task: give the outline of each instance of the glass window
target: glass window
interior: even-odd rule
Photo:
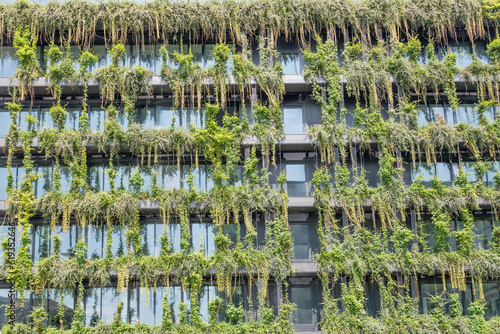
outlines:
[[[156,108],[156,113],[155,128],[167,128],[172,126],[172,125],[176,128],[180,127],[180,118],[177,112],[170,106],[158,105]]]
[[[93,192],[98,192],[103,191],[104,176],[103,172],[104,168],[101,164],[96,164],[98,165],[90,165],[89,168],[89,179],[90,187]]]
[[[439,295],[443,293],[443,285],[441,284],[429,283],[422,283],[420,287],[421,300],[422,306],[422,313],[425,314],[429,314],[429,313],[433,308],[433,306],[431,302],[431,298],[434,296]]]
[[[161,238],[166,232],[172,252],[180,252],[180,224],[176,223],[163,224],[153,223],[150,224],[143,224],[142,227],[142,234],[141,232],[143,243],[142,241],[144,255],[153,256],[159,256],[161,251]]]
[[[166,45],[167,54],[169,57],[167,61],[167,65],[173,68],[177,68],[178,67],[177,63],[176,63],[169,59],[172,58],[174,53],[178,53],[180,52],[180,48],[179,45]],[[163,64],[163,60],[158,57],[157,60],[157,68],[161,68]]]
[[[61,188],[61,192],[64,193],[69,193],[71,186],[71,179],[72,181],[71,171],[69,167],[67,166],[60,166],[59,172],[60,174]]]
[[[78,129],[79,127],[80,108],[76,106],[69,106],[65,108],[68,113],[65,123],[66,130],[67,129]]]
[[[154,224],[141,224],[141,233],[140,231],[142,242],[142,251],[145,256],[157,256],[157,250],[155,242],[157,237],[155,233],[156,227],[157,224],[152,223]]]
[[[427,105],[419,105],[415,108],[420,111],[417,115],[417,124],[420,125],[424,125],[428,123],[436,120],[435,114],[431,113],[435,110],[431,110]]]
[[[112,239],[111,252],[114,257],[119,257],[127,253],[127,249],[125,237],[122,229],[120,225],[112,225]],[[106,247],[107,233],[108,227],[104,225],[103,230],[103,237],[104,241],[103,250],[103,256],[107,255],[106,254]]]
[[[491,219],[474,219],[474,227],[473,231],[475,235],[474,242],[474,248],[481,250],[490,248],[490,243],[492,235],[493,229],[495,226]]]
[[[204,47],[204,60],[203,64],[204,68],[207,68],[212,67],[215,65],[215,61],[213,55],[213,50],[215,46],[215,44],[205,44]]]
[[[86,326],[94,326],[100,321],[101,317],[101,288],[90,288],[86,290],[85,311],[86,317],[86,323],[85,321]]]
[[[52,166],[50,165],[39,165],[37,171],[39,173],[39,177],[37,181],[36,193],[37,197],[40,197],[44,195],[44,194],[52,189],[52,182],[53,178],[52,171]]]
[[[490,320],[492,317],[500,315],[500,284],[497,282],[487,282],[483,284],[483,291],[486,302],[485,316],[486,320]]]
[[[312,298],[312,286],[292,286],[290,296],[290,302],[296,304],[297,308],[293,312],[293,324],[313,324]]]
[[[309,223],[296,223],[290,222],[290,228],[291,234],[293,241],[293,258],[298,260],[299,259],[310,259],[309,248]]]
[[[55,234],[52,232],[53,235],[58,235],[61,239],[60,257],[63,259],[66,259],[74,255],[74,251],[75,245],[77,241],[77,232],[78,226],[73,224],[68,227],[67,231],[63,232],[63,229],[61,225],[57,225],[55,229]],[[51,243],[51,251],[53,251],[53,240]]]
[[[182,300],[182,290],[180,286],[174,286],[168,287],[160,286],[155,289],[153,288],[148,288],[148,295],[146,300],[146,293],[142,291],[139,305],[140,313],[140,322],[150,325],[161,325],[162,321],[163,310],[162,306],[165,296],[170,307],[172,320],[176,323],[178,320],[179,309],[178,305]],[[144,288],[140,289],[144,291]]]
[[[434,306],[431,300],[433,296],[442,295],[444,291],[442,283],[420,283],[421,306],[421,310],[423,314],[428,314],[434,307]],[[452,288],[452,284],[448,283],[446,286],[448,294],[453,293],[458,293],[462,303],[462,307],[467,315],[467,310],[472,300],[471,284],[467,283],[466,286],[466,291],[462,292]],[[449,302],[447,302],[447,295],[444,295],[445,300],[445,311],[449,313]]]
[[[117,293],[116,287],[108,287],[106,288],[102,288],[102,321],[106,323],[110,323],[112,322],[117,310],[117,306],[120,301],[122,301],[124,306],[123,311],[121,317],[121,321],[126,321],[127,313],[127,306],[128,304],[126,291],[122,291],[121,293]]]
[[[303,128],[303,124],[302,107],[283,107],[284,130],[284,134],[304,134]]]
[[[96,69],[99,68],[105,67],[109,62],[110,64],[110,59],[107,53],[107,50],[105,45],[94,45],[92,51],[92,53],[98,57],[98,59],[96,63],[92,69],[92,72],[95,72]]]
[[[193,176],[193,187],[198,190],[202,191],[206,191],[211,189],[214,185],[213,181],[210,177],[212,169],[212,166],[208,165],[199,164],[198,169],[193,166],[185,165],[182,166],[183,170],[183,187],[188,188],[189,186],[187,182],[188,177],[192,174]]]
[[[184,127],[188,128],[192,126],[195,128],[205,128],[205,110],[203,109],[197,110],[199,109],[193,109],[189,111],[189,114],[190,118],[189,123],[184,123]]]
[[[200,252],[202,247],[204,248],[205,254],[207,256],[211,255],[215,250],[215,246],[213,228],[213,223],[191,223],[192,245],[194,252]]]
[[[104,128],[104,124],[106,116],[106,112],[103,108],[94,106],[90,108],[89,116],[90,122],[90,129],[94,131],[101,130],[105,129]]]
[[[7,185],[7,180],[8,172],[6,167],[2,166],[0,168],[0,200],[6,200],[7,198],[7,193],[6,189]],[[13,173],[15,173],[15,170],[13,166]]]
[[[8,315],[8,311],[7,311],[9,307],[11,299],[9,297],[9,293],[10,293],[8,288],[1,288],[0,291],[0,326],[3,327],[6,323],[6,316]]]
[[[156,54],[155,53],[155,45],[145,45],[141,47],[140,54],[141,55],[140,60],[141,66],[154,72],[154,73],[158,73],[159,71],[160,70],[155,67]]]
[[[287,189],[288,195],[293,197],[302,196],[306,196],[306,191],[305,164],[287,164],[286,167]]]
[[[155,107],[153,106],[149,106],[151,107],[142,108],[139,115],[139,123],[141,124],[143,128],[147,129],[151,129],[155,128]]]
[[[59,308],[61,301],[61,293],[62,295],[62,301],[64,304],[64,323],[66,327],[68,323],[71,324],[74,314],[74,306],[75,300],[73,294],[64,293],[59,290],[53,289],[48,289],[47,294],[47,300],[46,304],[48,316],[49,324],[53,327],[59,328],[60,324],[55,318],[58,314]]]
[[[35,225],[34,228],[35,232],[34,243],[34,258],[35,262],[41,259],[46,258],[50,256],[50,226],[46,225]]]
[[[436,242],[434,236],[435,231],[435,227],[432,221],[428,219],[428,221],[419,222],[418,224],[420,228],[421,233],[425,235],[427,247],[428,247],[428,251],[432,253],[435,252]],[[448,238],[448,242],[451,250],[456,250],[456,245],[455,240],[451,234]],[[450,225],[450,231],[456,230],[456,222],[451,220]]]
[[[16,52],[16,48],[12,46],[0,46],[0,77],[10,77],[14,75],[17,69],[18,65],[18,61],[19,57],[18,57]]]
[[[443,162],[439,162],[435,164],[436,168],[436,175],[439,180],[443,182],[445,186],[451,186],[452,177],[450,173],[450,164],[448,163]]]
[[[175,223],[171,223],[166,226],[164,225],[159,225],[158,227],[159,229],[163,228],[163,233],[167,233],[170,243],[173,252],[178,252],[181,250],[180,247],[181,233],[180,228],[180,224]]]
[[[182,52],[187,55],[190,51],[192,53],[193,57],[193,63],[197,63],[202,67],[204,67],[204,63],[203,46],[202,44],[193,44],[189,45],[183,45],[182,48]]]
[[[489,60],[486,54],[486,45],[485,41],[476,41],[474,47],[474,51],[478,60],[481,62],[486,64],[489,63]]]
[[[231,242],[236,243],[243,238],[243,233],[242,226],[235,224],[226,224],[221,226],[222,230],[222,233],[227,236],[228,236],[231,241]]]
[[[25,110],[23,106],[23,110],[21,110],[20,115],[20,123],[19,123],[21,132],[22,131],[27,131],[28,129],[28,124],[26,120],[26,117],[30,115],[30,114],[38,120],[38,111],[36,107],[30,112],[29,110]],[[34,127],[36,130],[38,126],[36,123]]]
[[[103,234],[103,226],[89,225],[87,231],[88,235],[87,236],[87,258],[91,258],[95,259],[103,257],[103,249],[104,245]]]
[[[116,166],[115,164],[114,168],[116,173],[114,180],[114,190],[129,190],[130,167],[129,165],[122,165]],[[105,168],[104,175],[104,191],[111,191],[111,187],[109,178],[108,173],[109,168]]]
[[[5,137],[9,130],[11,121],[11,117],[7,109],[5,108],[0,108],[0,137]]]
[[[449,43],[449,52],[451,53],[455,53],[457,57],[457,64],[456,64],[458,68],[463,69],[472,63],[473,59],[472,52],[472,47],[470,42],[457,42],[453,43]]]
[[[301,74],[301,57],[299,53],[282,53],[280,57],[280,59],[282,66],[283,70],[283,74],[288,75],[296,75]]]
[[[455,113],[456,115],[456,123],[463,123],[475,126],[479,125],[478,124],[478,115],[473,104],[460,104],[457,109]]]
[[[429,118],[430,120],[445,119],[445,108],[440,104],[433,104],[429,106]],[[451,119],[451,122],[453,122],[453,119]]]
[[[40,129],[46,128],[50,128],[55,129],[55,127],[54,123],[50,114],[50,108],[52,107],[46,106],[40,108]]]
[[[181,182],[181,177],[180,172],[177,165],[172,165],[162,164],[155,167],[157,174],[157,181],[159,186],[163,188],[168,189],[180,188]],[[183,168],[185,167],[187,166],[183,166]],[[196,187],[196,182],[195,185]]]
[[[208,322],[209,318],[209,313],[208,306],[210,302],[210,301],[214,300],[217,296],[218,295],[217,286],[204,286],[201,288],[199,300],[200,314],[203,321]]]

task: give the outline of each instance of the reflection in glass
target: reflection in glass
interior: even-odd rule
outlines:
[[[213,223],[192,223],[191,226],[192,242],[193,252],[200,252],[202,247],[203,247],[205,255],[208,256],[214,252],[215,248],[214,236],[213,227]]]
[[[305,168],[305,164],[286,164],[286,175],[287,183],[286,181],[288,195],[295,197],[301,197],[306,196],[306,185]]]
[[[308,223],[294,223],[290,222],[290,230],[293,242],[293,259],[309,259],[310,255],[309,254],[309,227]]]
[[[311,286],[293,286],[291,289],[290,298],[290,302],[296,304],[297,308],[293,312],[293,324],[312,324],[313,320],[312,307],[312,290]]]
[[[302,108],[298,107],[292,108],[288,107],[283,109],[284,131],[285,134],[303,134],[303,123]]]
[[[281,62],[283,70],[283,74],[288,75],[296,75],[301,74],[301,58],[299,53],[283,53],[280,57]]]
[[[18,57],[16,52],[16,48],[12,46],[0,46],[0,77],[10,77],[14,75],[17,69],[18,65],[18,61],[19,57]]]
[[[0,108],[0,137],[5,137],[9,130],[10,125],[11,121],[11,117],[7,109],[3,108]]]

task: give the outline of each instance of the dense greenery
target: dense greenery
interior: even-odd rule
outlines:
[[[308,132],[320,151],[321,163],[313,177],[315,204],[320,216],[318,227],[321,249],[316,259],[323,288],[322,328],[327,332],[458,332],[484,333],[500,331],[500,319],[485,321],[482,281],[500,278],[500,229],[495,227],[490,250],[475,250],[473,244],[472,213],[484,199],[496,213],[500,208],[500,174],[496,174],[497,186],[487,187],[481,181],[471,184],[462,169],[451,188],[434,179],[430,188],[418,179],[409,187],[403,183],[403,151],[412,161],[437,162],[444,152],[462,158],[461,147],[476,161],[477,180],[481,180],[500,147],[500,119],[490,123],[483,114],[491,106],[499,105],[500,39],[493,39],[487,47],[491,65],[475,61],[461,72],[456,66],[456,56],[450,52],[438,61],[432,44],[456,36],[455,27],[465,28],[471,39],[488,37],[486,28],[496,29],[500,7],[495,1],[299,1],[155,2],[140,4],[125,2],[91,3],[82,1],[54,2],[41,6],[20,2],[0,6],[2,37],[14,41],[20,61],[15,77],[19,85],[11,91],[13,102],[6,104],[13,119],[7,138],[9,167],[7,213],[22,229],[14,267],[5,268],[6,277],[13,280],[18,291],[55,288],[63,292],[79,290],[78,307],[70,325],[60,314],[54,328],[45,328],[43,307],[33,308],[32,329],[38,333],[70,329],[75,333],[151,333],[158,332],[283,333],[293,331],[290,319],[294,307],[283,294],[277,318],[265,298],[270,278],[285,288],[294,271],[291,260],[292,240],[288,224],[288,201],[283,173],[278,178],[279,191],[270,183],[268,166],[276,163],[276,146],[284,137],[280,105],[285,89],[275,41],[279,36],[316,39],[316,50],[304,49],[304,75],[322,109],[322,123]],[[205,111],[205,127],[146,129],[135,123],[122,130],[118,117],[134,118],[139,95],[152,95],[152,73],[140,67],[119,66],[125,52],[123,43],[130,32],[140,44],[147,36],[162,45],[174,34],[187,33],[191,38],[214,37],[220,42],[213,51],[214,66],[205,70],[194,61],[192,52],[170,54],[162,47],[162,77],[171,88],[177,108]],[[122,303],[112,324],[83,328],[83,288],[109,284],[116,272],[119,291],[127,287],[131,279],[137,279],[144,288],[181,283],[191,299],[190,312],[182,304],[178,323],[172,322],[170,305],[164,301],[162,326],[121,324]],[[126,237],[126,249],[121,256],[113,257],[111,228],[107,229],[105,257],[87,260],[85,240],[79,240],[73,257],[62,260],[57,247],[34,268],[31,257],[31,218],[39,213],[52,228],[60,223],[66,232],[73,217],[78,225],[119,225]],[[478,88],[478,127],[462,124],[452,127],[439,119],[424,126],[416,124],[416,100],[426,102],[428,91],[440,99],[441,90],[454,110],[459,104],[455,83],[456,75],[461,75]],[[153,185],[146,190],[139,169],[157,164],[161,154],[175,155],[178,166],[184,158],[197,166],[200,156],[213,166],[214,187],[206,192],[193,187],[193,174],[185,180],[189,188],[169,190]],[[181,251],[174,253],[164,237],[159,257],[143,256],[139,222],[141,202],[155,204],[165,225],[175,220],[181,224]],[[472,278],[475,300],[469,307],[470,318],[463,317],[458,295],[446,292],[433,298],[434,310],[428,315],[418,315],[418,299],[410,298],[411,282],[423,274],[440,276],[457,290],[464,291],[466,277]],[[33,81],[44,75],[55,103],[50,110],[56,129],[35,130],[36,118],[27,116],[27,129],[22,131],[18,121],[23,102],[34,99]],[[216,225],[216,251],[209,257],[190,248],[190,217],[209,215]],[[110,192],[92,192],[87,181],[87,146],[108,155]],[[32,184],[39,176],[33,169],[32,146],[35,139],[55,167],[52,190],[36,200]],[[65,129],[67,112],[61,102],[62,86],[79,81],[83,82],[84,96],[79,130]],[[380,185],[369,188],[363,168],[349,169],[352,146],[368,151],[377,143]],[[87,111],[88,82],[97,79],[107,118],[103,131],[89,131]],[[131,191],[120,189],[113,183],[118,154],[124,147],[142,159],[130,180]],[[247,314],[230,300],[234,285],[243,275],[258,288],[256,315]],[[210,322],[202,322],[198,302],[201,287],[212,271],[219,289],[227,297],[210,302]],[[97,58],[88,51],[96,31],[103,29],[113,62],[93,74],[89,73]],[[425,211],[431,213],[436,249],[426,246],[426,235],[407,228],[408,210],[415,210],[418,226]],[[380,318],[372,318],[365,313],[364,283],[368,280],[379,285],[382,302]],[[244,108],[249,104],[253,122],[227,113],[228,96],[238,93]],[[265,248],[257,250],[254,240],[257,234],[251,214],[266,212]],[[247,236],[233,243],[223,232],[222,225],[244,223]],[[22,155],[26,176],[16,189],[11,167],[14,154]],[[48,67],[43,74],[36,56],[36,39],[52,42],[47,51]],[[354,36],[343,50],[343,67],[338,66],[336,39],[349,27]],[[358,106],[353,112],[354,126],[347,125],[342,93],[355,97]],[[72,179],[69,193],[61,192],[60,165],[69,166]],[[81,44],[83,49],[76,71],[68,51],[68,42]],[[428,33],[427,62],[420,64],[421,45],[417,33]],[[257,37],[261,63],[253,64],[248,41]],[[375,232],[366,225],[365,214],[369,210],[382,224]],[[252,81],[265,96],[265,102],[250,99]],[[29,332],[32,328],[21,324],[3,329],[8,333]],[[234,187],[236,165],[243,165],[243,183]],[[391,36],[387,42],[373,38],[380,27]],[[465,227],[451,233],[450,220],[461,219]],[[337,216],[343,211],[352,225],[342,228]],[[242,155],[240,149],[256,138],[259,143]],[[223,43],[228,39],[242,48],[238,54]],[[235,93],[228,88],[229,69],[235,80]],[[382,101],[389,102],[388,118],[382,117]],[[341,285],[341,298],[334,299],[333,287]],[[451,251],[449,237],[457,241],[457,251]],[[223,311],[227,321],[216,321]],[[264,169],[258,170],[260,156]],[[213,95],[207,103],[203,95]]]

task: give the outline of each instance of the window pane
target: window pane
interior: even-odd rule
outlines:
[[[430,122],[435,121],[436,118],[435,118],[434,114],[431,114],[431,111],[428,106],[424,105],[420,105],[415,107],[420,111],[417,115],[417,124],[420,125],[424,125]]]
[[[145,256],[156,256],[158,255],[156,250],[155,239],[155,229],[157,224],[151,223],[149,224],[141,224],[141,231],[142,247],[142,251]]]
[[[102,130],[104,129],[104,125],[106,114],[105,110],[99,107],[91,107],[90,110],[89,114],[90,122],[90,129],[94,131],[98,130]]]
[[[87,248],[87,258],[101,258],[103,254],[103,226],[88,225]]]
[[[443,106],[439,104],[434,104],[436,105],[430,105],[429,108],[430,115],[429,116],[430,119],[445,119],[445,110]],[[449,124],[453,124],[453,119],[451,119],[451,123],[447,123]]]
[[[103,190],[103,184],[104,180],[103,169],[102,165],[98,164],[100,165],[93,165],[89,166],[89,181],[91,189],[94,192],[99,192]]]
[[[67,231],[63,232],[62,226],[58,225],[55,229],[55,235],[58,235],[61,239],[60,257],[64,259],[68,258],[74,255],[74,250],[77,238],[77,225],[70,225]],[[51,247],[51,251],[53,251],[54,246],[52,241]]]
[[[129,181],[130,165],[121,165],[119,166],[114,166],[115,172],[116,174],[114,180],[114,190],[129,190]],[[105,168],[104,175],[104,191],[111,191],[110,179],[108,174],[109,168]]]
[[[488,320],[495,316],[500,315],[500,284],[497,282],[493,282],[489,283],[483,283],[483,290],[486,301],[485,317],[487,321]]]
[[[285,54],[281,54],[281,62],[283,69],[283,74],[288,75],[294,75],[301,74],[301,61],[300,54],[296,53],[283,53]]]
[[[470,43],[468,42],[456,42],[454,43],[450,43],[449,48],[449,52],[451,53],[455,53],[457,57],[457,64],[455,65],[461,69],[463,69],[472,63],[473,59],[472,54],[472,48]]]
[[[40,197],[44,195],[44,194],[52,189],[52,182],[53,178],[52,171],[52,166],[50,165],[39,165],[38,168],[39,177],[37,181],[37,187],[36,191],[37,197]]]
[[[141,110],[139,114],[139,123],[141,124],[143,128],[147,129],[151,129],[155,128],[155,117],[154,113],[155,107],[151,106],[146,108],[141,109]]]
[[[55,128],[54,123],[50,114],[50,108],[52,107],[41,107],[40,110],[40,129],[46,128],[50,128],[54,129]]]
[[[158,105],[156,108],[156,117],[155,128],[167,128],[172,126],[172,125],[176,128],[180,127],[180,116],[171,106],[167,106]]]
[[[101,317],[101,288],[90,288],[86,290],[86,304],[85,302],[86,323],[85,321],[86,326],[94,326],[100,321]]]
[[[60,325],[59,322],[54,319],[58,313],[61,300],[61,293],[62,295],[62,300],[64,304],[64,324],[71,324],[74,314],[74,297],[72,294],[64,293],[58,290],[54,289],[48,289],[48,299],[46,303],[48,311],[49,324],[53,327],[59,328]]]
[[[29,110],[25,110],[24,108],[26,107],[23,107],[23,109],[20,113],[20,129],[21,131],[25,131],[28,130],[28,124],[26,121],[26,117],[30,115],[30,114]],[[32,110],[31,115],[34,117],[38,120],[38,111],[36,107]],[[36,129],[38,128],[38,124],[35,124],[34,129]]]
[[[7,194],[6,190],[7,184],[7,180],[8,172],[6,167],[2,166],[0,168],[0,200],[6,200],[7,198]],[[15,169],[13,167],[13,173],[15,173]]]
[[[457,110],[456,111],[456,118],[457,124],[459,123],[463,123],[475,126],[479,125],[478,124],[478,117],[477,113],[473,104],[460,104]]]
[[[284,134],[303,134],[303,125],[302,108],[298,107],[293,108],[283,108],[284,128]]]
[[[170,243],[173,252],[179,252],[180,250],[180,243],[181,237],[180,224],[176,223],[169,223],[167,227],[163,228],[163,225],[159,225],[158,228],[161,229],[166,229],[166,230]]]
[[[215,61],[213,55],[213,50],[215,46],[215,44],[205,44],[204,47],[205,48],[204,53],[204,62],[203,64],[204,68],[212,67],[215,65]]]
[[[36,262],[41,259],[46,258],[51,254],[49,254],[50,232],[50,227],[47,225],[34,225],[35,232],[34,251],[34,258]]]
[[[0,46],[0,77],[10,77],[14,75],[18,66],[18,57],[16,53],[16,48],[11,46]]]
[[[443,181],[445,186],[451,186],[451,179],[450,168],[449,163],[439,162],[436,165],[436,172],[437,178],[441,181]]]
[[[79,127],[79,122],[80,112],[79,107],[73,106],[69,107],[66,107],[68,114],[66,119],[65,126],[68,129],[78,129]]]
[[[128,300],[127,302],[127,291],[122,291],[121,293],[117,293],[116,287],[110,287],[108,288],[102,288],[102,318],[103,322],[107,323],[111,323],[116,312],[118,303],[122,301],[124,306],[123,311],[121,317],[121,321],[126,321]]]
[[[197,109],[193,109],[190,113],[190,123],[185,125],[186,128],[193,126],[193,127],[198,128],[205,128],[205,113],[204,109],[199,110]]]
[[[72,178],[70,168],[66,166],[60,166],[59,172],[60,174],[61,188],[61,192],[64,193],[69,193],[71,186],[71,182]]]
[[[309,286],[301,286],[299,287],[292,287],[291,292],[290,301],[297,305],[297,309],[293,311],[293,324],[312,324],[313,317],[312,310],[312,288]]]
[[[287,191],[290,196],[306,196],[305,172],[305,164],[287,164],[286,167],[287,187]]]
[[[200,252],[202,247],[204,248],[206,256],[210,255],[214,252],[215,248],[213,228],[213,223],[191,223],[192,231],[192,244],[194,252]]]
[[[177,165],[169,165],[163,164],[156,167],[157,173],[157,181],[159,186],[168,189],[180,188],[181,181],[181,177],[180,172]]]
[[[299,224],[301,223],[290,223],[290,228],[291,234],[293,241],[293,259],[309,259],[309,227],[307,223]]]
[[[5,137],[9,130],[11,119],[10,115],[7,109],[3,108],[0,108],[0,137]]]
[[[154,73],[158,73],[159,69],[155,69],[155,45],[144,45],[141,49],[141,66],[154,72]]]
[[[101,68],[106,66],[108,62],[109,56],[108,58],[106,47],[103,45],[95,45],[93,48],[92,53],[98,57],[98,59],[92,70],[94,73],[97,68]]]

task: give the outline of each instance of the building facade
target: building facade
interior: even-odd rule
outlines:
[[[452,332],[495,333],[500,331],[500,166],[498,156],[500,148],[499,88],[500,46],[496,1],[350,1],[120,2],[98,3],[76,0],[41,4],[22,1],[0,5],[2,43],[0,47],[0,196],[3,280],[0,284],[0,323],[7,331],[64,329],[72,332],[189,333],[193,332],[264,333],[299,332],[352,333]]]

